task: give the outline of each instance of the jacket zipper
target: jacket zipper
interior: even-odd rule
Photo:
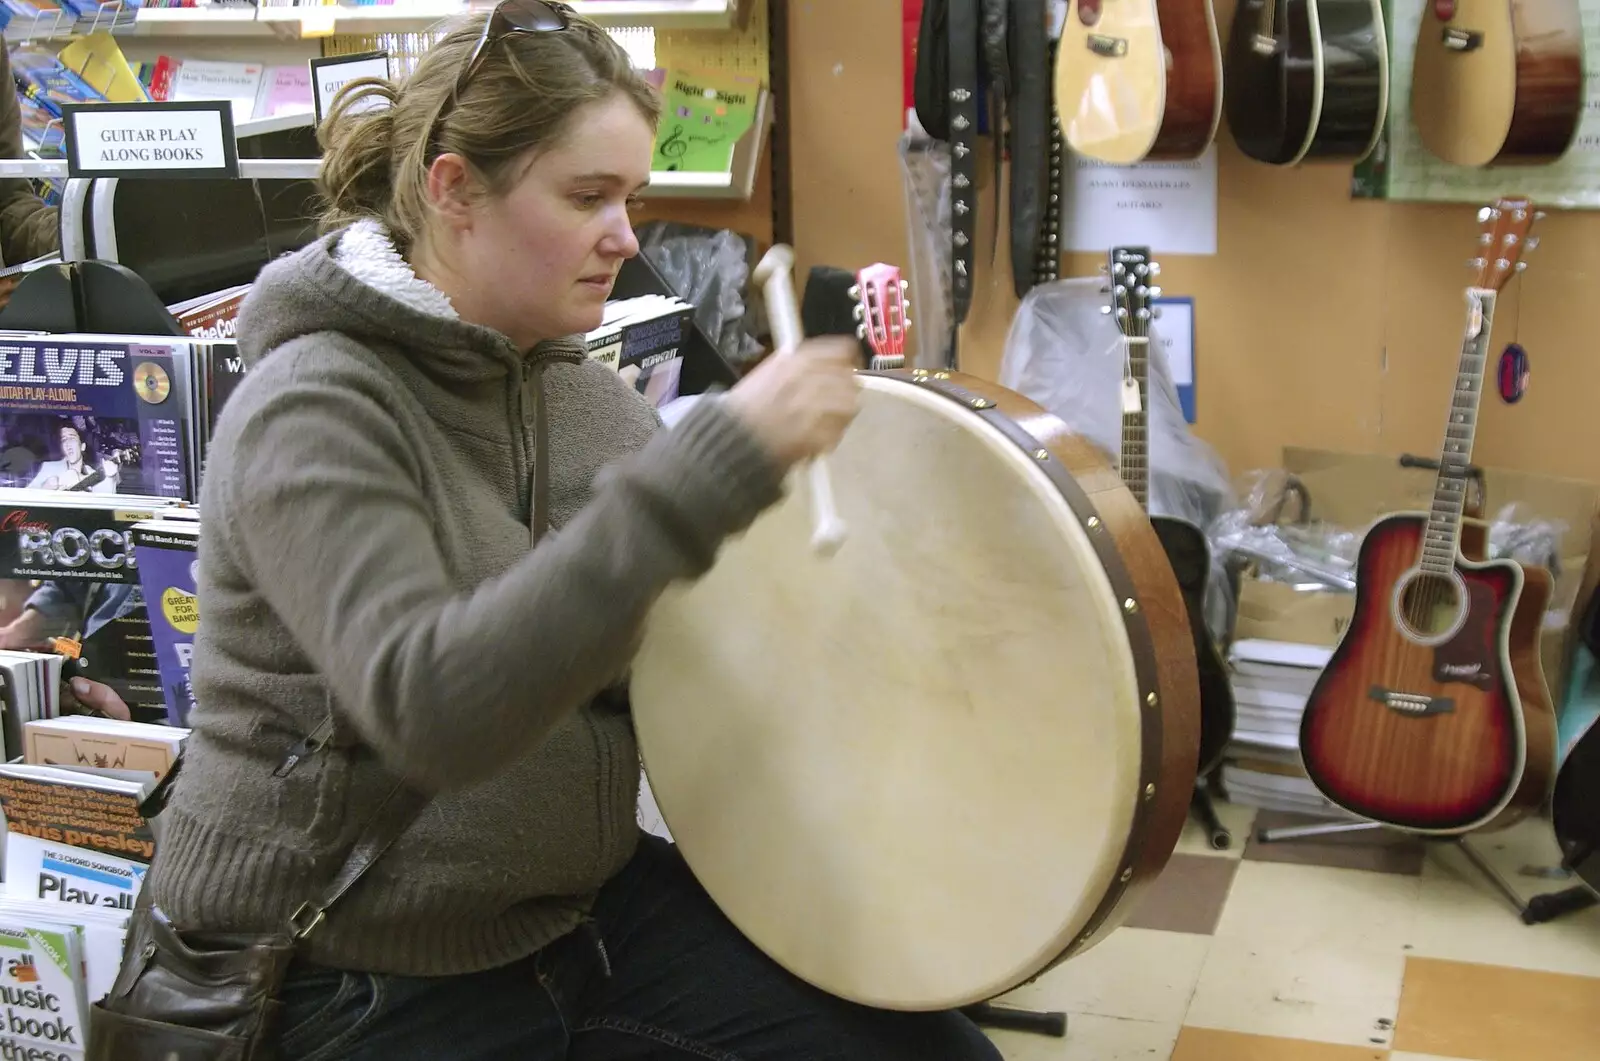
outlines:
[[[537,545],[548,530],[549,518],[549,488],[548,419],[544,380],[544,371],[552,361],[580,362],[580,358],[563,354],[547,354],[524,362],[522,369],[519,407],[525,469],[527,456],[531,451],[533,459],[532,494],[531,505],[524,492],[520,497],[524,510],[529,510],[533,545]],[[527,476],[523,474],[520,478],[526,483]],[[531,409],[529,396],[531,382]]]

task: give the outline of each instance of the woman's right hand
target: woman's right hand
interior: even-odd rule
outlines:
[[[804,340],[792,351],[769,356],[730,390],[727,399],[729,407],[752,430],[784,468],[832,450],[858,412],[860,384],[853,373],[860,360],[859,346],[853,339],[842,337],[821,337]]]

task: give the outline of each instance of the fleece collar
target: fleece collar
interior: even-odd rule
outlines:
[[[363,219],[349,226],[335,248],[334,258],[338,265],[359,281],[422,313],[458,321],[459,316],[446,295],[435,286],[419,277],[399,252],[384,226],[375,219]]]

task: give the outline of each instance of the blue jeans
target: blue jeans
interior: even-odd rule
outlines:
[[[304,966],[292,971],[283,993],[282,1061],[635,1061],[677,1061],[1001,1061],[1001,1056],[974,1024],[958,1013],[899,1013],[866,1008],[828,995],[786,972],[748,942],[711,902],[673,846],[646,834],[629,865],[602,889],[593,909],[593,923],[522,961],[490,971],[447,978],[405,978]]]

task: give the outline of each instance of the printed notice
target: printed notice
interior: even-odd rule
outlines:
[[[364,78],[388,78],[390,74],[388,53],[384,50],[314,59],[309,61],[313,87],[315,119],[319,125],[332,108],[338,93],[347,83]],[[375,94],[363,98],[355,107],[357,111],[385,105],[382,97]]]
[[[69,175],[75,177],[208,177],[237,175],[237,156],[229,101],[196,101],[183,103],[99,104],[68,104],[63,106]]]
[[[1146,162],[1128,166],[1112,165],[1073,155],[1066,179],[1066,209],[1063,215],[1063,238],[1068,250],[1101,254],[1115,245],[1148,245],[1157,256],[1217,254],[1217,198],[1216,149],[1213,145],[1196,161]]]

